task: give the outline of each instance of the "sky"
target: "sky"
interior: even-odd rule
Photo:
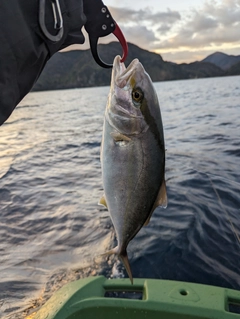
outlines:
[[[135,44],[144,49],[161,54],[164,60],[178,63],[199,61],[211,54],[217,51],[235,55],[240,55],[240,0],[170,0],[166,1],[156,0],[120,0],[104,0],[114,18],[123,32],[127,41]],[[104,37],[102,42],[106,43],[117,39],[113,36]],[[85,45],[81,47],[82,49],[88,47],[88,40]]]

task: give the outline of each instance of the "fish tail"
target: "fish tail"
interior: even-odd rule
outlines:
[[[122,261],[126,270],[128,275],[132,285],[133,283],[133,279],[131,270],[130,266],[126,249],[121,251],[119,254],[119,246],[116,246],[116,247],[109,251],[105,253],[101,254],[101,256],[107,256],[113,254],[117,254]]]
[[[130,280],[132,285],[133,285],[133,279],[131,270],[128,258],[127,251],[126,250],[122,251],[119,255],[119,256],[121,259],[125,267]]]

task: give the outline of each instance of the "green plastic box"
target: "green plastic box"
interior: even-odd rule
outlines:
[[[164,280],[148,279],[134,279],[134,283],[132,286],[129,279],[117,279],[109,280],[102,276],[91,277],[72,282],[64,286],[52,296],[40,310],[35,314],[34,319],[141,319],[198,319],[202,318],[231,319],[240,319],[240,291],[217,287],[191,283]]]

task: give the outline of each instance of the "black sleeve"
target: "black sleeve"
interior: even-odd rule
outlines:
[[[82,0],[20,0],[0,0],[0,19],[1,23],[0,30],[0,125],[4,123],[10,115],[15,107],[30,90],[38,78],[47,61],[54,53],[71,44],[84,42],[84,37],[81,31],[82,26],[86,23],[86,18],[83,12],[83,4]],[[45,8],[42,16],[47,30],[53,37],[58,34],[59,29],[54,28],[54,12],[58,23],[60,19],[59,14],[60,12],[63,24],[62,33],[57,42],[47,38],[39,21],[39,10],[40,4]],[[60,7],[60,11],[56,9]]]

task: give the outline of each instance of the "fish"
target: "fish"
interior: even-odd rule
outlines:
[[[126,68],[119,55],[114,60],[111,78],[110,90],[105,111],[100,157],[102,170],[102,178],[104,194],[98,203],[107,207],[116,233],[117,241],[117,246],[103,255],[116,254],[122,261],[132,284],[133,278],[127,253],[127,246],[144,225],[148,224],[156,207],[161,206],[167,208],[167,195],[165,179],[165,148],[163,127],[158,97],[150,77],[138,59],[134,59]]]

